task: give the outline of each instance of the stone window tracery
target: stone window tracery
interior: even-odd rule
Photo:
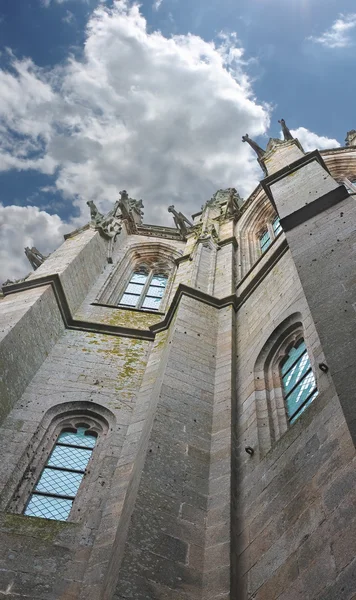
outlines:
[[[98,303],[113,307],[132,310],[165,311],[170,298],[177,267],[175,260],[181,256],[181,252],[173,247],[161,242],[143,242],[130,247],[125,251],[111,271],[93,303]]]
[[[168,279],[167,275],[161,273],[157,273],[153,270],[148,270],[144,266],[133,272],[127,285],[119,301],[118,305],[140,309],[144,309],[159,310],[160,305],[164,294]]]

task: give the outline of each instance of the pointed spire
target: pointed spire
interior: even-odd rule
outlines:
[[[259,159],[261,159],[264,157],[265,153],[265,151],[253,140],[247,135],[249,134],[244,134],[246,135],[242,136],[242,140],[243,142],[247,142],[256,153]]]
[[[277,122],[281,125],[284,138],[285,141],[292,140],[294,139],[289,129],[286,124],[285,120],[283,119],[282,119]]]

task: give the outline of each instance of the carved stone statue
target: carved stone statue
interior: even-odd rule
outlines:
[[[46,260],[47,256],[45,256],[35,247],[31,247],[33,248],[26,247],[24,251],[25,251],[25,254],[34,270],[35,270]]]
[[[289,129],[286,124],[285,120],[283,119],[282,119],[278,121],[282,128],[282,130],[284,138],[285,141],[292,140],[294,139]]]
[[[133,221],[136,225],[140,225],[142,223],[143,211],[143,203],[141,199],[137,200],[129,197],[127,192],[128,191],[124,190],[120,192],[120,200],[118,201],[118,205],[121,211],[122,218],[129,221]]]
[[[91,219],[93,223],[99,223],[104,217],[104,215],[98,211],[98,210],[94,202],[90,200],[91,201],[87,201],[87,205],[90,207],[90,211]]]
[[[345,141],[345,145],[349,147],[350,146],[356,146],[356,130],[352,130],[348,132],[347,133]]]
[[[265,153],[265,151],[253,140],[247,135],[249,134],[244,134],[246,135],[242,136],[242,140],[243,142],[247,142],[256,153],[259,159],[261,159],[264,157]]]
[[[174,205],[172,205],[168,207],[168,212],[172,213],[175,224],[177,228],[180,232],[183,237],[187,236],[188,231],[187,224],[189,228],[194,226],[193,225],[183,214],[184,213],[178,212],[176,211]]]

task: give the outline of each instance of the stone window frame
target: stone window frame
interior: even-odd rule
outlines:
[[[239,279],[244,278],[260,259],[265,255],[268,250],[282,234],[283,230],[276,235],[273,228],[273,221],[278,217],[272,204],[264,193],[260,197],[256,198],[253,204],[245,210],[241,218],[237,223],[238,252],[237,255],[237,275]],[[271,240],[270,244],[263,253],[260,247],[260,237],[267,230]]]
[[[23,514],[27,504],[61,432],[66,429],[74,428],[76,423],[87,424],[96,436],[96,442],[77,493],[73,502],[72,508],[66,522],[80,522],[83,518],[85,511],[90,505],[90,493],[89,488],[93,486],[100,470],[101,458],[104,454],[108,435],[114,425],[115,417],[111,412],[99,405],[87,402],[77,402],[78,406],[73,408],[74,402],[56,406],[51,408],[35,434],[26,453],[26,458],[19,467],[17,482],[13,482],[10,500],[5,511],[17,514]],[[24,515],[25,518],[40,518]]]
[[[181,253],[177,250],[166,244],[155,242],[145,242],[134,244],[128,248],[123,257],[112,270],[96,298],[93,304],[100,304],[123,310],[127,310],[160,314],[166,312],[170,295],[177,269],[176,259],[181,257]],[[134,272],[139,270],[144,267],[150,274],[159,274],[167,276],[167,282],[162,300],[158,310],[147,308],[137,308],[128,306],[120,305],[119,301],[126,289]]]
[[[314,358],[306,338],[300,313],[294,313],[280,324],[269,337],[259,354],[255,363],[255,394],[258,440],[261,457],[265,455],[278,441],[299,419],[297,419],[290,425],[287,413],[285,401],[280,366],[288,351],[302,339],[304,339],[315,380],[318,388],[317,376],[314,366]]]

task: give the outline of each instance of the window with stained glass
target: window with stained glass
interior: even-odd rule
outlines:
[[[267,249],[271,244],[271,240],[270,235],[268,230],[265,230],[260,236],[259,240],[260,242],[260,246],[262,253],[266,251]]]
[[[318,393],[314,376],[304,340],[300,339],[296,345],[290,349],[287,355],[283,360],[280,366],[281,370],[282,384],[284,395],[284,399],[289,422],[293,423],[311,403],[314,400]]]
[[[60,434],[28,502],[24,511],[25,515],[63,521],[67,520],[91,455],[96,442],[96,434],[87,430],[88,426],[79,426],[74,430],[63,430]]]
[[[273,231],[274,231],[274,235],[276,236],[282,231],[282,227],[281,226],[279,217],[275,217],[275,218],[272,223]]]
[[[166,275],[162,274],[156,274],[152,272],[137,271],[133,273],[129,282],[119,302],[119,306],[123,306],[141,309],[158,310],[164,294],[168,279]]]

